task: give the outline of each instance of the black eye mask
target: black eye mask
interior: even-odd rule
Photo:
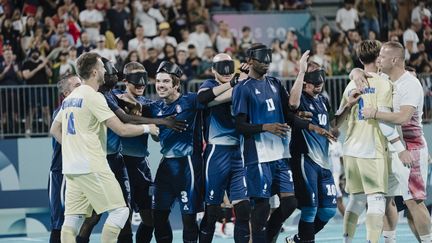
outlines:
[[[323,69],[319,69],[314,71],[305,73],[304,80],[305,82],[310,83],[317,86],[325,82],[325,72]]]
[[[230,75],[234,73],[234,61],[230,60],[226,60],[222,61],[214,62],[212,66],[213,68],[218,74],[223,75]]]
[[[271,49],[265,48],[261,49],[252,50],[248,51],[248,57],[249,57],[258,61],[258,62],[268,64],[272,62],[272,53]]]
[[[115,67],[113,63],[108,60],[109,59],[102,58],[103,64],[104,62],[104,67],[106,71],[106,73],[104,74],[111,75],[115,75],[119,72],[118,71]]]
[[[159,66],[157,70],[157,73],[164,72],[177,76],[179,79],[183,74],[182,70],[177,66],[177,65],[167,61],[163,61]]]
[[[128,82],[133,84],[135,85],[139,85],[146,86],[148,82],[148,76],[147,72],[135,72],[137,73],[133,73],[125,74],[125,78]]]

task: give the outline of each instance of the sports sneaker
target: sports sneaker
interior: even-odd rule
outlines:
[[[292,235],[288,237],[285,238],[285,242],[288,243],[295,243],[299,242],[295,240],[297,240],[296,234],[295,234],[293,235]]]

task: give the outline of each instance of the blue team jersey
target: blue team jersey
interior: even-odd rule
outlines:
[[[245,114],[250,124],[281,123],[286,123],[283,111],[283,107],[289,104],[282,104],[282,98],[287,96],[286,90],[278,79],[266,76],[264,80],[258,80],[251,78],[241,82],[234,88],[233,95],[233,101],[234,115]],[[274,161],[290,157],[289,148],[289,135],[285,138],[281,138],[268,132],[262,132],[249,136],[241,136],[241,143],[245,165]]]
[[[121,151],[121,144],[120,137],[110,129],[108,127],[107,130],[107,154],[112,154],[117,153]],[[118,102],[113,91],[109,91],[104,93],[104,96],[110,109],[114,112],[119,109]]]
[[[52,138],[52,144],[53,152],[51,164],[50,171],[60,172],[61,174],[62,168],[62,158],[61,145],[57,142],[55,138]],[[61,107],[60,105],[53,113],[52,115],[52,119],[54,119],[59,111]]]
[[[166,104],[163,100],[156,101],[150,104],[149,107],[152,117],[158,118],[162,118],[175,115],[177,120],[186,120],[188,126],[185,132],[177,132],[164,126],[159,126],[159,136],[161,147],[161,152],[165,158],[177,158],[192,155],[194,151],[202,145],[197,137],[199,134],[198,130],[201,117],[200,110],[204,109],[204,106],[198,102],[196,93],[189,93],[180,96],[177,100],[170,104]]]
[[[122,137],[120,138],[122,146],[122,154],[125,155],[137,157],[145,157],[149,155],[148,150],[148,135],[147,133],[139,136],[133,137]],[[143,106],[147,106],[151,103],[153,102],[153,101],[142,96],[139,96],[134,98]]]
[[[292,138],[290,146],[292,153],[301,154],[307,154],[312,160],[323,168],[330,169],[328,160],[329,142],[327,138],[309,130],[303,129],[293,128]],[[327,130],[329,130],[329,115],[330,107],[327,98],[320,94],[315,98],[304,92],[301,95],[300,105],[298,109],[300,111],[307,111],[312,113],[313,115],[311,123]]]
[[[235,145],[239,144],[239,136],[235,129],[235,122],[234,118],[232,114],[232,106],[231,102],[229,102],[210,107],[205,109],[203,113],[204,123],[204,138],[207,144],[230,145]],[[200,89],[211,89],[215,87],[221,85],[215,80],[207,80],[201,85]]]

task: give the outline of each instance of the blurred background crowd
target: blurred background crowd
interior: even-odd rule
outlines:
[[[229,12],[269,12],[280,11],[288,14],[294,11],[309,11],[314,8],[314,0],[91,0],[83,1],[61,0],[0,0],[0,94],[1,127],[3,131],[22,127],[13,123],[22,123],[27,133],[31,132],[34,114],[40,113],[43,125],[47,127],[50,121],[49,97],[56,96],[45,89],[35,89],[25,94],[8,89],[1,89],[5,86],[38,85],[56,84],[63,76],[76,73],[75,61],[82,52],[96,52],[114,62],[118,70],[122,71],[124,64],[134,60],[142,63],[146,69],[150,80],[154,81],[156,70],[161,61],[168,60],[176,63],[185,71],[182,79],[186,85],[190,80],[211,78],[212,59],[215,53],[225,52],[231,55],[238,66],[244,61],[245,51],[254,41],[254,28],[245,24],[240,34],[234,35],[227,21],[215,22],[211,20],[212,13]],[[328,76],[348,75],[352,68],[361,66],[356,54],[356,47],[363,39],[393,40],[401,42],[406,48],[406,63],[420,74],[425,93],[425,109],[429,111],[432,106],[432,81],[429,76],[432,71],[432,29],[430,5],[429,1],[389,0],[336,0],[339,10],[334,14],[335,19],[314,28],[311,59],[322,65]],[[298,31],[294,28],[288,28],[285,38],[275,39],[266,44],[273,49],[272,63],[268,72],[272,75],[288,79],[297,75],[302,51]],[[11,103],[27,106],[25,114],[17,108],[10,110]],[[425,120],[427,121],[432,113],[428,111]]]

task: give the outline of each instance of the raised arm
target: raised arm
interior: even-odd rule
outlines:
[[[300,105],[300,100],[303,88],[304,77],[305,73],[307,70],[307,59],[308,61],[310,51],[308,49],[302,56],[300,60],[300,69],[296,79],[290,91],[289,104],[290,109],[293,110],[297,110]]]

